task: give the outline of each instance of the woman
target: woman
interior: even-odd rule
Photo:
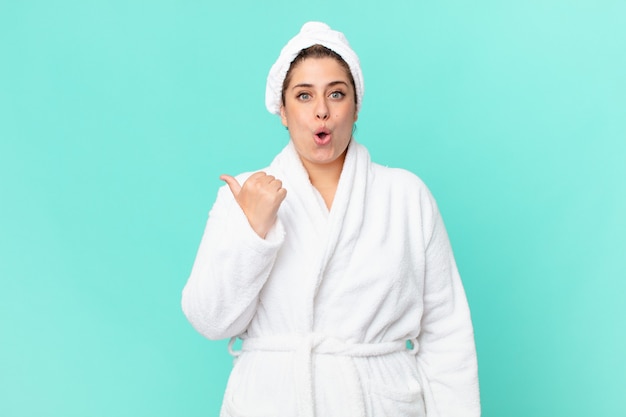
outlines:
[[[241,351],[232,352],[237,358],[227,387],[221,414],[225,417],[384,416],[480,416],[475,345],[468,306],[442,220],[432,196],[418,177],[404,170],[383,167],[370,161],[368,151],[351,137],[363,96],[363,81],[359,60],[342,34],[319,22],[308,22],[282,50],[267,79],[266,102],[269,111],[279,115],[292,140],[262,172],[220,177],[225,181],[212,208],[189,281],[183,291],[182,308],[195,329],[210,339],[235,338],[243,339]]]

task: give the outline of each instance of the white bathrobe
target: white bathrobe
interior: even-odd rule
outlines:
[[[226,185],[220,188],[205,229],[192,272],[183,291],[182,307],[191,324],[209,340],[239,336],[243,342],[228,383],[220,416],[226,417],[476,417],[480,415],[476,354],[469,310],[447,235],[434,199],[420,179],[408,171],[384,167],[371,162],[366,148],[352,140],[330,212],[319,194],[313,187],[291,141],[265,171],[280,179],[288,193],[278,212],[278,220],[264,240],[255,233]],[[236,177],[241,185],[251,173]]]

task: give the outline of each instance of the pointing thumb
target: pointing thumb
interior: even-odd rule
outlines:
[[[219,178],[224,181],[226,182],[235,198],[237,197],[241,189],[241,186],[235,178],[229,175],[225,174],[224,174],[219,177]]]

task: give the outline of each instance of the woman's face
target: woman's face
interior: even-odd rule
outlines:
[[[287,127],[296,149],[306,169],[327,167],[342,166],[345,156],[345,152],[352,136],[353,126],[357,118],[355,99],[355,92],[345,68],[333,58],[307,58],[291,69],[291,79],[284,91],[284,104],[281,108],[281,118],[283,125]]]

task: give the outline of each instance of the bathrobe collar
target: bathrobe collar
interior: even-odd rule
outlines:
[[[353,139],[349,145],[331,210],[328,211],[320,194],[313,186],[292,141],[277,155],[270,166],[270,170],[282,181],[287,193],[288,204],[284,205],[286,210],[291,205],[299,206],[298,213],[305,213],[314,228],[315,242],[310,242],[318,249],[319,259],[317,263],[315,285],[313,294],[317,294],[317,290],[336,252],[342,257],[350,257],[361,230],[363,220],[367,185],[371,175],[371,162],[368,150]]]

